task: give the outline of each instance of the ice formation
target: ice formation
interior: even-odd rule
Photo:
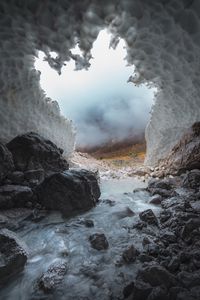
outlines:
[[[34,130],[50,138],[65,150],[68,154],[73,150],[74,133],[70,122],[62,117],[56,104],[46,98],[39,84],[39,74],[34,70],[33,63],[38,50],[44,51],[51,67],[60,72],[63,64],[71,58],[75,60],[77,69],[89,67],[91,55],[90,50],[100,30],[107,27],[114,34],[111,44],[114,48],[119,37],[125,39],[128,53],[127,58],[128,63],[136,65],[136,72],[129,79],[136,84],[146,82],[158,88],[155,104],[152,108],[151,119],[146,129],[147,149],[146,163],[153,165],[168,152],[181,136],[185,129],[200,119],[200,86],[199,82],[200,70],[200,0],[108,0],[104,1],[92,0],[73,1],[61,0],[57,1],[51,0],[42,1],[32,0],[1,0],[0,5],[0,68],[1,72],[0,83],[1,102],[0,123],[0,137],[7,140],[19,133],[29,130]],[[70,50],[78,43],[83,52],[82,56],[72,54]],[[51,56],[52,51],[58,54],[56,58]]]

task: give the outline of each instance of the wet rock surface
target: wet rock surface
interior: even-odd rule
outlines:
[[[108,241],[106,237],[103,233],[96,233],[94,234],[89,237],[89,241],[90,241],[92,247],[97,250],[100,251],[100,250],[104,250],[108,249],[109,245]]]
[[[155,215],[151,209],[147,209],[149,210],[146,210],[140,213],[139,216],[141,220],[149,224],[157,225],[158,223],[158,221]]]
[[[6,176],[10,172],[14,169],[14,165],[12,155],[6,146],[1,143],[0,144],[0,183]]]
[[[36,192],[38,198],[38,202],[48,210],[58,210],[62,212],[65,216],[71,216],[81,212],[86,211],[91,208],[94,207],[97,201],[100,196],[100,192],[97,180],[95,176],[92,172],[84,170],[71,170],[61,173],[56,173],[52,175],[47,178],[37,187]]]
[[[53,142],[44,138],[38,134],[33,132],[31,132],[26,134],[18,136],[8,143],[7,147],[12,154],[15,166],[16,169],[22,171],[44,169],[46,175],[56,172],[60,172],[68,169],[68,164],[66,160],[62,156],[63,151],[56,146]]]
[[[26,263],[27,259],[27,251],[25,250],[25,246],[23,242],[19,239],[15,233],[7,229],[1,229],[0,232],[0,285],[6,281],[10,277],[22,271]]]
[[[27,290],[27,298],[35,299],[36,293],[40,299],[63,299],[66,292],[69,299],[73,299],[75,290],[78,299],[143,299],[151,300],[155,299],[178,300],[187,299],[200,300],[200,206],[199,169],[190,170],[180,176],[161,179],[154,178],[150,180],[147,188],[138,186],[131,186],[130,191],[124,191],[120,194],[116,193],[118,182],[112,188],[110,193],[105,195],[98,201],[100,194],[97,177],[93,172],[77,169],[73,169],[63,172],[57,171],[60,165],[59,158],[62,152],[40,139],[36,143],[36,149],[33,149],[33,157],[30,156],[36,136],[32,134],[28,138],[23,139],[23,144],[26,139],[30,152],[23,160],[19,150],[16,151],[15,168],[11,167],[6,171],[1,171],[2,177],[0,185],[0,278],[4,279],[22,271],[27,260],[27,251],[17,236],[27,241],[32,252],[28,267],[24,269],[26,280],[31,282],[32,296]],[[10,299],[15,299],[13,295],[19,295],[19,280],[18,285],[14,285],[11,290],[6,292]],[[80,217],[71,217],[88,210],[94,208]],[[55,210],[59,210],[62,214],[54,218]],[[59,259],[58,263],[49,264],[50,260],[54,261]],[[0,297],[6,298],[2,289]],[[48,167],[53,156],[52,168]],[[0,171],[4,168],[4,164],[0,163]],[[46,165],[45,154],[49,157]],[[16,232],[4,231],[7,228]],[[61,169],[66,165],[61,163]],[[79,291],[74,287],[80,286]],[[34,289],[37,282],[37,291]],[[40,268],[43,264],[47,267]],[[12,159],[8,151],[7,155]],[[40,155],[43,150],[44,156]]]
[[[67,263],[65,262],[57,262],[53,264],[48,268],[48,269],[41,277],[39,280],[38,284],[39,288],[45,292],[45,293],[49,293],[56,289],[62,282],[65,274],[66,274],[67,270]]]
[[[32,190],[28,187],[27,186],[13,185],[2,185],[4,186],[0,186],[0,209],[6,209],[20,207],[26,207],[26,204],[33,199],[33,194]]]

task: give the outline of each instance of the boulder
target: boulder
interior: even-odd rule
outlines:
[[[184,188],[188,188],[192,189],[199,190],[200,186],[200,170],[192,170],[186,174],[182,184]]]
[[[154,195],[154,197],[153,195],[149,201],[150,204],[156,205],[160,205],[162,201],[162,199],[163,199],[161,195]]]
[[[24,173],[20,171],[15,171],[11,173],[7,176],[7,178],[12,184],[19,185],[23,185],[24,179]]]
[[[164,176],[168,175],[166,174],[179,175],[185,172],[185,171],[195,169],[200,169],[200,122],[195,122],[192,127],[187,130],[183,135],[179,142],[175,145],[166,158],[160,161],[159,165],[159,169],[164,169]],[[156,174],[157,177],[160,174]]]
[[[39,185],[37,187],[35,191],[38,198],[38,202],[48,210],[57,210],[62,212],[66,216],[71,216],[81,212],[86,211],[95,206],[97,201],[100,196],[100,191],[97,180],[95,176],[91,171],[83,170],[69,170],[62,173],[56,173],[48,177]]]
[[[146,210],[140,213],[139,216],[141,220],[151,225],[158,225],[158,221],[155,215],[151,209],[147,209],[149,210]]]
[[[137,279],[135,282],[133,292],[133,297],[131,297],[131,299],[138,300],[147,300],[147,299],[153,288],[152,287],[149,283],[145,282],[142,280],[138,278]]]
[[[163,267],[157,264],[154,264],[149,266],[142,268],[144,269],[139,270],[137,277],[138,278],[149,284],[154,287],[157,286],[163,285],[164,286],[167,288],[178,285],[179,282],[178,281],[176,277],[169,272]]]
[[[96,234],[92,234],[89,238],[89,242],[90,241],[92,247],[95,249],[101,251],[99,250],[104,250],[108,249],[109,245],[109,244],[106,237],[103,233],[94,233]]]
[[[125,299],[129,297],[133,292],[134,286],[134,282],[130,282],[127,286],[125,286],[123,290],[123,294]]]
[[[25,180],[29,181],[27,182],[34,181],[38,181],[36,182],[40,183],[44,180],[45,176],[45,173],[43,169],[39,169],[35,170],[29,170],[24,173]]]
[[[197,286],[199,286],[200,284],[200,270],[193,272],[192,273],[184,271],[180,272],[178,275],[179,280],[180,280],[185,288],[191,288]]]
[[[0,186],[0,209],[7,209],[21,207],[26,207],[26,204],[31,201],[32,201],[33,196],[33,192],[32,191],[29,187],[25,186],[13,185],[3,185],[5,186]]]
[[[25,264],[27,260],[27,252],[26,247],[23,243],[16,235],[16,234],[6,229],[1,229],[0,232],[0,283],[1,283],[7,280],[10,276],[14,275],[23,270]]]
[[[41,289],[46,293],[52,292],[54,290],[62,283],[65,273],[66,275],[67,269],[67,263],[65,262],[57,262],[53,264],[48,268],[48,269],[41,277],[39,280],[38,284],[40,289]]]
[[[135,245],[133,245],[129,246],[126,250],[125,249],[122,255],[123,259],[126,263],[131,263],[135,262],[136,259],[139,254],[139,251],[133,246]]]
[[[154,287],[149,296],[148,295],[148,300],[170,300],[170,298],[169,298],[167,289],[163,286],[157,286],[159,287]]]
[[[0,144],[0,183],[7,175],[8,174],[14,170],[14,165],[12,155],[10,151],[8,150],[6,146],[1,143]]]
[[[150,192],[153,189],[158,189],[171,190],[173,187],[173,185],[171,181],[167,179],[160,180],[156,179],[151,179],[148,183],[148,188],[147,188]]]
[[[60,172],[68,169],[68,164],[66,160],[62,156],[63,151],[56,146],[53,142],[44,138],[38,134],[33,132],[31,132],[16,137],[7,144],[7,147],[12,154],[15,166],[16,169],[20,171],[35,170],[40,169],[44,169],[46,176],[55,172]]]

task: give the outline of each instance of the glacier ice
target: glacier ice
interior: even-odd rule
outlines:
[[[82,0],[70,1],[62,0],[58,1],[50,0],[43,1],[29,0],[1,0],[0,5],[0,129],[0,139],[8,140],[20,133],[30,130],[36,131],[53,140],[56,144],[64,149],[67,157],[73,150],[75,135],[73,127],[70,121],[61,116],[57,105],[54,101],[47,99],[39,84],[39,74],[34,68],[34,58],[39,50],[44,52],[49,63],[56,71],[61,72],[62,65],[71,59],[76,61],[77,69],[84,68],[89,68],[91,55],[90,50],[100,30],[107,27],[113,35],[111,44],[114,48],[119,37],[125,39],[127,50],[127,61],[129,65],[135,65],[136,71],[130,78],[133,83],[138,84],[146,82],[150,85],[156,86],[158,90],[155,103],[152,109],[151,118],[146,130],[147,150],[146,164],[155,165],[159,159],[165,156],[181,136],[185,129],[200,119],[200,83],[200,2],[196,0],[109,0]],[[71,50],[78,43],[83,53],[82,57],[72,54]],[[57,57],[51,55],[52,52],[58,53]]]

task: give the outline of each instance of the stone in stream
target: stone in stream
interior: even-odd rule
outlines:
[[[17,136],[7,144],[7,147],[12,154],[15,166],[16,169],[20,171],[35,170],[40,169],[44,169],[46,175],[66,170],[70,167],[67,162],[62,156],[63,151],[59,148],[52,142],[49,140],[44,138],[38,134],[33,132],[30,132],[25,134]]]
[[[163,199],[161,195],[154,195],[154,197],[153,195],[149,201],[150,204],[159,205],[161,204],[162,200]]]
[[[158,221],[155,215],[151,209],[147,209],[149,210],[146,210],[140,213],[139,216],[141,220],[149,224],[150,225],[158,225]]]
[[[122,219],[127,217],[131,217],[135,215],[135,213],[128,207],[127,206],[124,210],[118,211],[113,213],[113,215],[117,217],[118,219]]]
[[[14,185],[2,185],[4,186],[0,186],[0,209],[7,209],[19,207],[25,207],[27,203],[27,202],[31,202],[33,198],[33,194],[32,189],[26,186]]]
[[[49,210],[57,210],[62,212],[64,216],[72,216],[79,213],[86,211],[94,207],[100,196],[100,191],[98,183],[95,175],[93,172],[86,170],[69,170],[62,173],[56,173],[46,178],[41,184],[36,187],[36,193],[38,198],[38,202],[44,207]]]
[[[0,283],[1,283],[5,281],[11,276],[16,274],[23,270],[25,263],[26,265],[27,257],[27,252],[25,244],[19,239],[15,233],[9,230],[5,229],[1,229],[0,232]]]
[[[127,263],[131,263],[135,262],[135,261],[137,257],[140,253],[134,246],[135,245],[133,245],[129,246],[126,250],[125,249],[122,255],[123,260]]]
[[[1,143],[0,144],[0,183],[8,174],[14,170],[14,165],[12,155],[10,151],[8,150],[6,146]]]
[[[109,244],[106,237],[102,232],[102,234],[100,233],[96,233],[91,235],[90,234],[89,240],[91,244],[91,246],[95,249],[100,251],[101,250],[105,250],[109,248]]]
[[[43,274],[39,280],[38,285],[40,289],[41,289],[46,293],[52,292],[54,290],[62,283],[65,273],[66,275],[67,269],[67,263],[65,262],[56,262],[49,267],[47,271],[43,273]]]

